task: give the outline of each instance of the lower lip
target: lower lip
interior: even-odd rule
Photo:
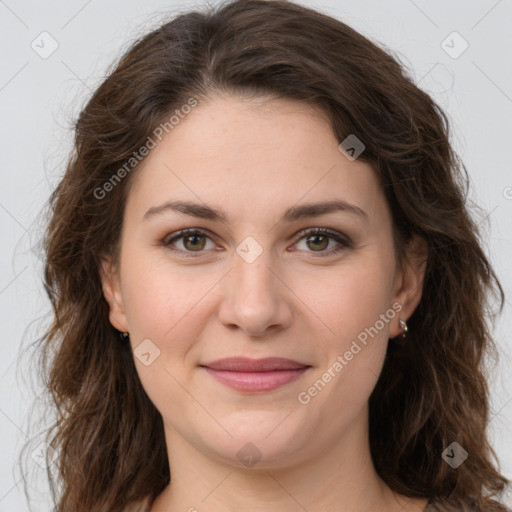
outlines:
[[[204,367],[207,372],[220,382],[236,390],[246,392],[262,392],[271,391],[276,389],[299,378],[309,367],[291,370],[281,370],[262,372],[240,372],[217,370],[212,369],[208,367]]]

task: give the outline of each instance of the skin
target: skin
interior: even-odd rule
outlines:
[[[172,481],[153,504],[151,512],[176,510],[209,512],[372,511],[394,512],[423,511],[428,502],[395,494],[377,475],[370,455],[368,435],[368,401],[382,367],[388,341],[402,333],[398,319],[408,319],[420,301],[427,252],[421,240],[413,239],[400,269],[394,253],[391,214],[373,169],[359,158],[351,162],[338,148],[338,143],[325,117],[305,103],[288,100],[236,98],[218,95],[198,106],[155,146],[134,178],[125,209],[118,268],[106,257],[102,272],[104,294],[110,306],[110,321],[118,330],[129,332],[133,351],[146,338],[161,352],[147,367],[135,356],[136,368],[144,389],[163,417]],[[290,358],[311,366],[299,379],[267,393],[242,393],[217,382],[198,364],[233,356]],[[298,394],[308,390],[350,347],[352,341],[397,302],[402,308],[307,405],[299,402]],[[361,207],[367,217],[339,211],[291,222],[279,221],[287,207],[336,199]],[[225,212],[225,222],[197,218],[170,210],[142,219],[149,208],[177,199],[206,204]],[[297,234],[305,228],[329,228],[351,239],[354,244],[333,255],[338,241]],[[256,240],[263,252],[250,264],[235,251],[248,235]],[[209,233],[198,238],[174,240],[175,253],[164,243],[183,228],[201,228]],[[236,454],[247,442],[261,459],[250,468]]]

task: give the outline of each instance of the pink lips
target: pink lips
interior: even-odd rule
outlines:
[[[238,391],[251,392],[262,392],[274,390],[282,386],[299,378],[310,366],[289,359],[279,358],[249,359],[251,358],[227,358],[200,365],[211,375],[220,382]]]

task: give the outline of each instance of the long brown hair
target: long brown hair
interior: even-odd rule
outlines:
[[[422,300],[409,321],[408,343],[390,343],[382,372],[370,400],[370,444],[376,471],[392,490],[402,494],[488,512],[506,510],[497,501],[508,481],[497,471],[497,456],[488,442],[489,392],[486,377],[488,355],[496,353],[489,327],[491,296],[496,296],[502,312],[504,292],[483,250],[478,226],[468,210],[468,171],[451,147],[448,117],[429,95],[418,88],[398,59],[339,20],[287,1],[239,0],[200,12],[183,13],[136,41],[94,93],[76,121],[75,147],[63,176],[49,202],[44,284],[53,308],[53,322],[39,342],[40,370],[58,418],[47,432],[47,441],[58,453],[57,462],[49,467],[48,476],[56,512],[120,512],[135,502],[152,502],[170,481],[162,418],[140,385],[129,344],[120,342],[119,333],[110,323],[99,275],[102,254],[108,254],[115,260],[128,187],[138,169],[125,166],[170,115],[194,98],[200,104],[217,92],[249,96],[271,96],[299,100],[320,108],[328,117],[339,142],[354,133],[366,146],[359,158],[372,165],[383,186],[393,217],[398,258],[413,233],[425,239],[429,247]],[[454,441],[468,453],[468,459],[455,470],[440,455]]]

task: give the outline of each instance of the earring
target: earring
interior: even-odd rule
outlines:
[[[121,332],[120,331],[119,336],[122,342],[125,342],[127,337],[129,337],[129,333],[127,332]]]
[[[404,338],[407,336],[408,328],[406,321],[399,319],[399,323],[402,331],[402,338]]]

